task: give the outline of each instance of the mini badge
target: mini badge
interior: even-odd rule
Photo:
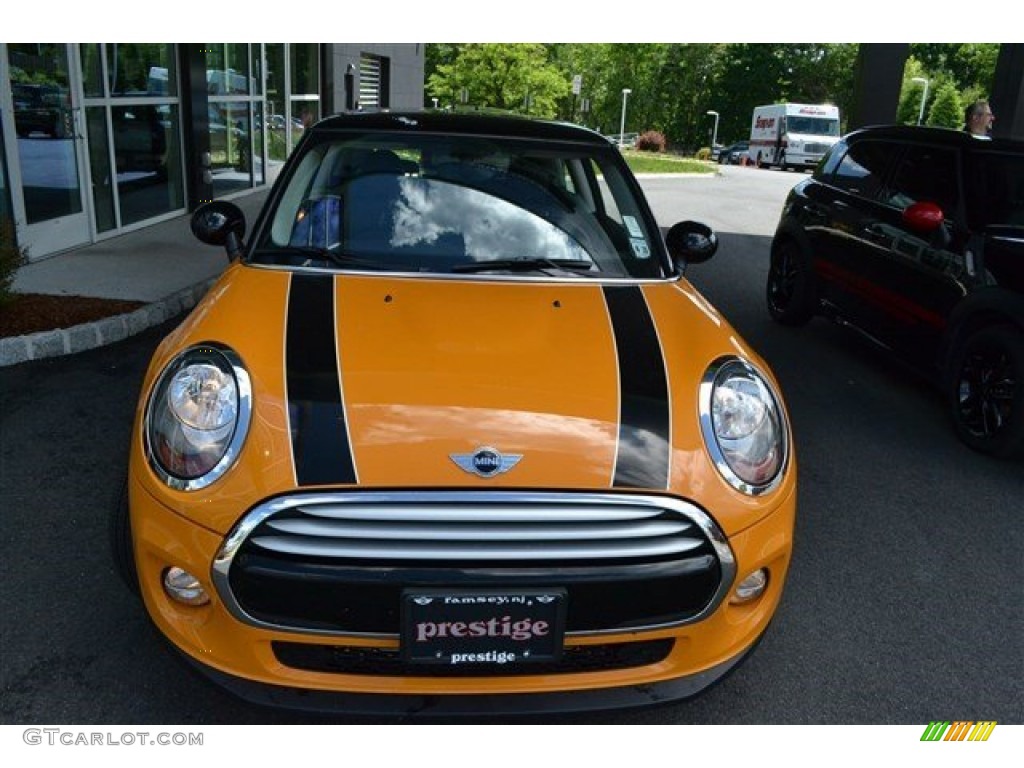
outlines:
[[[508,471],[512,468],[522,459],[522,455],[504,455],[492,447],[481,447],[471,454],[450,454],[450,458],[464,471],[486,478],[490,478]]]

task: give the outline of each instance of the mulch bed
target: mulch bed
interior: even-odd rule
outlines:
[[[0,305],[0,338],[22,335],[60,328],[66,328],[120,314],[131,312],[143,306],[143,302],[116,300],[76,296],[56,296],[36,294],[13,294],[10,302]]]

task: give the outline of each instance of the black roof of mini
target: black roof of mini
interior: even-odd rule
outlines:
[[[581,142],[606,146],[612,144],[609,140],[595,131],[575,124],[522,116],[476,112],[453,112],[433,111],[411,112],[382,112],[346,113],[327,117],[312,126],[314,131],[349,130],[382,130],[386,131],[516,137],[534,139]]]

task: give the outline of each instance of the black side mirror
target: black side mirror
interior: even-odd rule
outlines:
[[[236,259],[241,253],[246,232],[246,222],[244,214],[238,206],[228,201],[213,201],[200,206],[193,214],[191,220],[191,230],[196,237],[203,242],[211,245],[224,246],[230,260]]]
[[[671,258],[682,268],[687,264],[702,263],[713,257],[718,245],[717,237],[711,228],[701,223],[692,221],[683,221],[672,226],[666,236],[666,244]]]

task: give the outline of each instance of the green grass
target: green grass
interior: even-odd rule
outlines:
[[[624,150],[622,155],[634,173],[695,173],[708,174],[715,173],[716,169],[714,165],[693,159],[677,157],[670,155],[630,150]]]

